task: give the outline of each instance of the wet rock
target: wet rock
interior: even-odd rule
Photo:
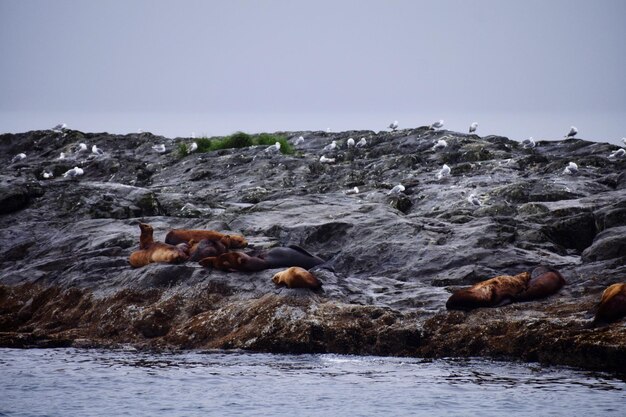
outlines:
[[[17,164],[0,166],[0,346],[111,346],[128,343],[147,348],[234,348],[280,352],[325,352],[394,355],[488,355],[610,369],[626,346],[620,322],[603,329],[585,328],[603,289],[625,276],[626,160],[608,160],[613,145],[578,140],[540,141],[534,149],[523,149],[518,142],[495,136],[485,137],[423,127],[392,132],[289,132],[288,137],[306,137],[294,155],[269,155],[259,146],[180,156],[172,150],[185,141],[146,134],[118,135],[69,131],[64,135],[47,130],[0,136],[0,154],[28,153],[28,158]],[[279,269],[248,273],[226,273],[192,263],[173,265],[153,264],[137,269],[129,268],[128,257],[138,246],[138,222],[150,222],[160,242],[170,228],[211,229],[244,235],[254,249],[298,245],[328,261],[310,271],[324,284],[321,292],[277,288],[270,279]],[[443,306],[452,291],[493,276],[528,271],[543,263],[559,269],[569,282],[559,294],[537,302],[469,313],[447,312]],[[334,164],[320,164],[321,149],[335,139]],[[99,156],[77,152],[77,143],[95,144],[105,152]],[[73,179],[62,178],[62,172],[79,165],[86,174]],[[347,149],[347,138],[367,138],[367,147]],[[562,173],[569,160],[579,163],[579,173],[573,177]],[[436,177],[444,162],[451,168],[450,177]],[[162,143],[171,151],[161,154],[152,151],[151,146]],[[401,182],[405,192],[391,196],[388,191]],[[449,146],[437,151],[432,145],[443,138]],[[55,173],[54,179],[42,179],[43,169]],[[480,206],[468,202],[470,193],[479,198]]]

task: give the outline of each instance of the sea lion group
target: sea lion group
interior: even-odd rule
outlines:
[[[210,230],[173,229],[166,234],[165,242],[155,242],[153,238],[153,227],[142,222],[139,226],[141,231],[139,250],[132,252],[128,262],[134,267],[141,267],[153,262],[178,263],[189,260],[197,262],[204,266],[227,272],[237,271],[251,272],[284,267],[289,268],[274,275],[272,281],[278,285],[284,285],[288,288],[307,288],[315,290],[321,288],[322,284],[308,269],[324,263],[324,260],[297,246],[277,247],[268,250],[247,253],[231,249],[243,249],[249,244],[243,236],[225,234]],[[523,302],[544,298],[557,293],[567,282],[559,271],[553,268],[541,265],[528,272],[523,272],[514,276],[502,275],[479,282],[468,288],[455,291],[446,302],[446,309],[467,311],[478,308],[501,306],[516,302]],[[608,323],[616,321],[626,316],[626,283],[618,283],[608,287],[603,293],[595,314],[594,323]]]
[[[142,267],[151,263],[181,263],[189,260],[194,261],[205,267],[210,267],[227,272],[239,271],[244,272],[252,272],[284,267],[288,269],[278,273],[271,280],[278,285],[284,285],[290,288],[309,288],[315,290],[321,288],[322,283],[307,270],[313,267],[324,263],[324,260],[295,245],[284,247],[277,247],[262,251],[255,251],[248,253],[235,250],[244,248],[249,244],[243,236],[226,234],[211,230],[173,229],[166,234],[165,242],[156,242],[153,238],[153,228],[148,224],[140,223],[140,241],[139,250],[131,252],[129,259],[130,265],[134,267]]]

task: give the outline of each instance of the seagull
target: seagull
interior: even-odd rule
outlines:
[[[67,126],[65,123],[61,123],[59,124],[52,128],[53,131],[59,132],[64,130]]]
[[[436,151],[441,150],[447,147],[447,143],[445,140],[441,139],[434,144],[433,149],[434,150]]]
[[[83,169],[78,167],[75,167],[67,171],[63,174],[63,177],[74,177],[83,175],[84,173]]]
[[[350,147],[354,147],[355,146],[355,142],[353,138],[349,138],[347,141],[347,145],[350,149]]]
[[[66,156],[64,152],[61,152],[58,159],[65,159]]]
[[[473,122],[473,124],[472,122],[469,128],[469,133],[473,133],[474,132],[477,130],[478,124],[477,122]]]
[[[440,179],[444,177],[448,177],[449,176],[451,171],[450,167],[446,164],[444,164],[442,168],[437,175],[437,179]]]
[[[280,142],[275,142],[275,144],[270,146],[265,149],[265,152],[277,152],[280,150],[281,146]]]
[[[522,148],[526,149],[535,147],[535,141],[534,141],[532,136],[527,139],[524,139],[522,142]]]
[[[358,143],[357,141],[356,147],[365,147],[367,144],[367,142],[365,138],[364,137],[360,139]]]
[[[578,172],[578,168],[577,164],[573,162],[569,162],[568,166],[563,170],[564,174],[573,175],[577,174]]]
[[[388,192],[389,195],[394,194],[399,194],[405,191],[405,187],[401,184],[399,184],[395,186]]]
[[[11,159],[11,163],[14,163],[26,158],[26,154],[24,153],[20,153],[16,155]]]
[[[396,120],[392,122],[388,127],[393,131],[397,130],[398,126],[398,121]]]
[[[432,130],[438,129],[443,127],[444,123],[444,120],[440,120],[430,125],[429,128]]]
[[[359,188],[355,186],[353,189],[347,190],[344,193],[347,195],[354,194],[358,194],[359,192]]]
[[[571,126],[569,133],[564,137],[567,138],[573,138],[578,132],[577,128],[575,126]]]
[[[195,152],[198,148],[198,146],[196,142],[192,142],[191,144],[187,145],[187,152],[190,153]]]
[[[468,196],[467,201],[471,204],[475,206],[480,206],[482,205],[479,199],[476,195],[472,193]]]
[[[49,179],[53,177],[53,173],[52,173],[48,171],[43,171],[42,176],[45,179]]]
[[[79,143],[76,148],[75,153],[79,153],[82,152],[87,151],[87,145],[84,143]]]
[[[326,145],[323,149],[323,151],[331,151],[335,149],[336,149],[337,145],[335,140],[333,140],[330,144]]]
[[[294,145],[296,146],[304,142],[304,140],[303,136],[300,136],[295,140]]]
[[[167,150],[166,149],[164,144],[153,145],[152,148],[153,150],[159,153],[163,153]]]
[[[102,155],[105,153],[94,144],[92,147],[92,153],[96,155]]]
[[[326,130],[326,133],[331,133],[331,130],[329,126]]]
[[[620,149],[613,151],[609,156],[609,158],[621,158],[625,156],[626,155],[626,151],[624,148],[620,148]]]
[[[320,163],[333,163],[335,162],[335,158],[328,158],[323,155],[319,158]]]

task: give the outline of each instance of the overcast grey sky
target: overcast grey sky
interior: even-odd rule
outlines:
[[[479,133],[555,138],[566,133],[571,123],[578,127],[583,138],[615,142],[626,134],[626,0],[581,1],[501,1],[497,0],[393,1],[188,1],[118,0],[97,2],[74,0],[0,0],[0,131],[19,131],[49,127],[61,121],[80,130],[134,132],[139,128],[170,136],[192,133],[223,134],[237,130],[356,129],[382,129],[394,119],[400,120],[400,127],[416,127],[443,118],[450,129],[463,130],[474,120],[480,122]]]

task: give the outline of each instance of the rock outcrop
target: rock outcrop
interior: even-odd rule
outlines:
[[[592,325],[595,308],[605,287],[626,280],[626,158],[608,158],[615,145],[575,139],[538,142],[536,148],[524,149],[518,142],[495,136],[485,137],[425,128],[389,132],[289,132],[282,135],[306,138],[293,155],[264,152],[265,145],[180,156],[175,149],[190,139],[169,139],[148,134],[119,135],[44,131],[0,135],[0,153],[5,162],[0,169],[0,346],[117,346],[125,344],[151,348],[234,348],[275,352],[326,352],[437,357],[464,355],[515,358],[607,370],[626,369],[626,327],[623,320],[600,328]],[[276,287],[271,280],[277,269],[251,273],[220,272],[189,262],[175,265],[155,264],[132,270],[127,256],[138,247],[140,221],[153,225],[157,241],[173,228],[210,229],[244,235],[255,249],[295,244],[330,262],[311,271],[323,284],[323,292]],[[491,277],[530,271],[540,263],[559,269],[568,283],[558,294],[542,300],[468,312],[446,312],[445,304],[452,291]],[[320,164],[321,149],[334,139],[339,147],[325,155],[336,162]],[[79,143],[97,144],[103,155],[75,151]],[[366,148],[347,147],[347,138],[367,138]],[[62,174],[77,165],[85,175],[65,179]],[[562,172],[571,160],[580,167],[576,176]],[[432,144],[444,138],[449,146],[435,151]],[[451,169],[449,176],[436,176],[445,162]],[[151,146],[164,142],[167,153],[156,153]],[[11,157],[23,151],[28,157],[10,164]],[[406,188],[402,193],[389,193],[399,182]],[[55,176],[44,179],[44,170]]]

